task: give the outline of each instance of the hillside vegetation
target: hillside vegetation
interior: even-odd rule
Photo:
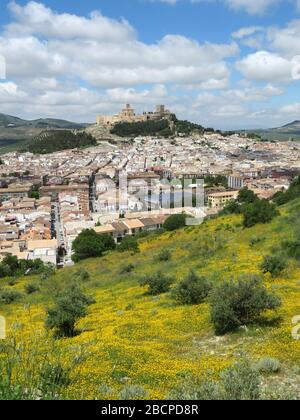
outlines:
[[[76,123],[60,119],[48,118],[33,120],[26,120],[16,117],[0,113],[0,153],[7,153],[11,151],[20,150],[26,143],[40,134],[44,130],[78,130],[83,129],[89,125],[87,124]]]
[[[84,148],[97,145],[96,139],[91,135],[85,132],[81,132],[75,133],[71,131],[63,130],[53,130],[49,131],[45,131],[35,138],[28,142],[23,151],[28,151],[35,154],[47,154],[52,153],[58,151],[77,148]]]
[[[278,271],[274,273],[267,257],[284,254],[288,248],[284,245],[299,238],[300,199],[297,199],[279,208],[279,213],[271,223],[244,228],[241,215],[227,215],[208,221],[201,225],[149,236],[139,240],[140,252],[121,254],[114,250],[101,258],[86,260],[51,275],[24,276],[13,281],[8,278],[0,280],[2,288],[18,292],[18,298],[9,304],[0,303],[0,313],[7,318],[8,335],[6,340],[2,341],[0,361],[2,376],[2,390],[4,381],[16,398],[26,398],[30,383],[36,391],[30,397],[78,399],[141,398],[163,399],[170,396],[199,397],[199,393],[178,391],[178,386],[188,378],[198,378],[209,373],[212,380],[218,380],[220,373],[237,361],[241,360],[241,354],[262,373],[259,382],[264,398],[300,398],[299,374],[300,342],[292,338],[293,318],[300,314],[300,261],[298,253],[289,252],[284,265],[277,265]],[[248,276],[260,276],[267,291],[283,303],[274,311],[267,311],[262,318],[246,327],[242,325],[234,331],[218,336],[211,319],[208,295],[210,288]],[[45,321],[59,292],[72,283],[76,281],[90,300],[88,308],[84,307],[83,316],[77,324],[77,335],[66,338],[56,338],[53,332],[45,329]],[[182,292],[188,282],[197,283],[197,277],[201,278],[201,293],[199,301],[189,301]],[[154,276],[164,282],[166,293],[149,293],[149,281]],[[231,372],[227,371],[218,390],[224,389]],[[177,284],[186,278],[190,279],[180,289]],[[248,372],[246,364],[238,368],[243,372]],[[252,373],[251,380],[258,381],[258,375]],[[253,396],[259,396],[254,388]]]
[[[206,129],[200,125],[192,123],[188,121],[179,120],[174,116],[169,119],[153,120],[138,122],[122,122],[115,124],[110,133],[122,137],[153,136],[170,137],[179,134],[187,136],[194,132],[196,132],[200,134],[204,134],[206,132],[214,132],[214,129]]]

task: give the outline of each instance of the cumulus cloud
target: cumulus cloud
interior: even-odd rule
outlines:
[[[287,82],[292,80],[293,65],[292,61],[288,60],[276,53],[272,53],[267,51],[260,51],[253,54],[250,54],[241,60],[237,62],[236,66],[238,70],[242,73],[244,77],[250,80],[272,82]]]
[[[221,45],[205,43],[204,45],[180,35],[167,35],[155,44],[146,44],[139,41],[133,28],[124,20],[118,21],[106,18],[98,12],[92,12],[89,18],[65,14],[59,14],[39,3],[30,2],[23,7],[14,2],[10,6],[13,21],[6,28],[0,39],[0,53],[6,58],[8,77],[26,78],[36,77],[37,68],[39,77],[49,78],[61,76],[65,74],[81,79],[99,88],[108,88],[167,82],[182,83],[200,83],[209,79],[222,80],[229,77],[229,70],[225,59],[239,53],[236,43]]]

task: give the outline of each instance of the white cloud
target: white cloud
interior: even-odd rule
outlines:
[[[6,58],[8,78],[52,78],[67,74],[72,77],[78,78],[99,88],[109,88],[141,85],[151,83],[202,83],[208,79],[223,80],[229,77],[229,68],[224,60],[235,55],[239,52],[236,43],[221,45],[207,43],[203,44],[179,35],[167,35],[155,44],[146,44],[139,41],[133,28],[125,21],[118,21],[107,18],[94,11],[88,18],[66,14],[57,14],[40,3],[30,2],[23,7],[13,2],[10,7],[13,22],[6,26],[5,31],[0,39],[0,53]]]
[[[300,19],[291,21],[285,28],[272,27],[268,29],[267,33],[267,37],[272,49],[279,51],[282,55],[288,58],[291,58],[296,55],[300,55]]]
[[[288,60],[282,57],[278,54],[265,51],[260,51],[253,54],[247,56],[241,60],[237,62],[236,66],[239,71],[243,74],[243,76],[249,80],[262,81],[273,83],[278,82],[287,82],[292,80],[292,74],[293,64],[291,60]]]

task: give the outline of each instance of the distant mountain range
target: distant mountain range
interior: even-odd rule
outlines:
[[[285,125],[284,126],[270,129],[247,130],[247,132],[249,132],[256,133],[267,139],[280,141],[281,140],[287,140],[291,138],[293,138],[297,140],[300,140],[300,120],[297,120]]]
[[[277,128],[270,130],[275,132],[280,133],[294,135],[300,135],[300,120],[297,120],[293,122],[282,127]]]
[[[29,120],[22,119],[17,117],[0,113],[0,148],[2,153],[14,150],[25,141],[29,140],[39,135],[44,130],[77,130],[84,129],[90,124],[76,123],[64,120],[48,118],[43,119]]]
[[[47,119],[26,120],[16,117],[0,113],[0,128],[7,128],[5,129],[14,128],[29,127],[34,128],[45,129],[49,128],[50,129],[80,129],[84,128],[89,124],[83,124],[71,122],[65,120],[57,119],[45,118]]]

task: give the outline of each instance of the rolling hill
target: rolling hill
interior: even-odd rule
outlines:
[[[2,153],[13,150],[14,150],[23,144],[22,143],[39,135],[44,130],[52,129],[53,130],[77,130],[86,128],[89,124],[83,124],[71,122],[59,119],[54,119],[50,118],[31,120],[26,120],[13,116],[0,113],[0,150]]]
[[[251,132],[258,134],[264,138],[266,139],[273,140],[278,140],[278,141],[282,140],[286,141],[292,138],[295,140],[300,140],[300,120],[295,121],[280,127],[270,129],[252,130]],[[251,130],[246,130],[249,131]]]
[[[260,266],[264,256],[273,254],[284,240],[291,240],[299,231],[300,199],[280,208],[280,214],[272,223],[247,229],[242,228],[240,216],[223,216],[195,227],[188,227],[171,233],[153,234],[140,240],[140,253],[136,254],[111,252],[101,258],[83,261],[70,268],[65,268],[49,278],[37,276],[21,278],[13,282],[9,279],[0,280],[1,286],[22,292],[23,296],[20,301],[0,306],[0,314],[6,317],[9,335],[2,345],[0,364],[9,360],[14,382],[27,389],[30,381],[34,382],[38,369],[45,361],[52,366],[61,366],[69,371],[70,379],[62,388],[60,398],[71,399],[108,399],[119,398],[121,390],[127,385],[143,389],[149,399],[164,399],[188,375],[200,376],[210,371],[217,379],[220,372],[235,361],[240,359],[242,353],[255,362],[265,357],[279,360],[281,368],[279,372],[261,376],[261,386],[268,399],[291,395],[300,398],[299,376],[300,342],[292,338],[292,319],[300,313],[300,267],[297,261],[291,259],[283,273],[276,278],[272,278],[267,274],[263,275],[266,287],[282,299],[282,305],[275,317],[273,313],[267,314],[264,322],[220,337],[215,335],[207,303],[199,305],[181,305],[175,302],[170,292],[152,298],[144,293],[146,289],[139,284],[139,279],[147,274],[162,270],[172,276],[176,282],[186,276],[190,269],[210,279],[215,283],[247,274],[262,274]],[[91,275],[81,283],[86,293],[94,297],[95,303],[89,307],[88,314],[79,323],[80,334],[73,338],[55,339],[44,328],[46,308],[50,306],[55,293],[85,270]],[[24,291],[24,286],[34,283],[39,285],[39,291],[28,295]],[[160,262],[157,256],[167,248],[172,255],[168,261]]]

